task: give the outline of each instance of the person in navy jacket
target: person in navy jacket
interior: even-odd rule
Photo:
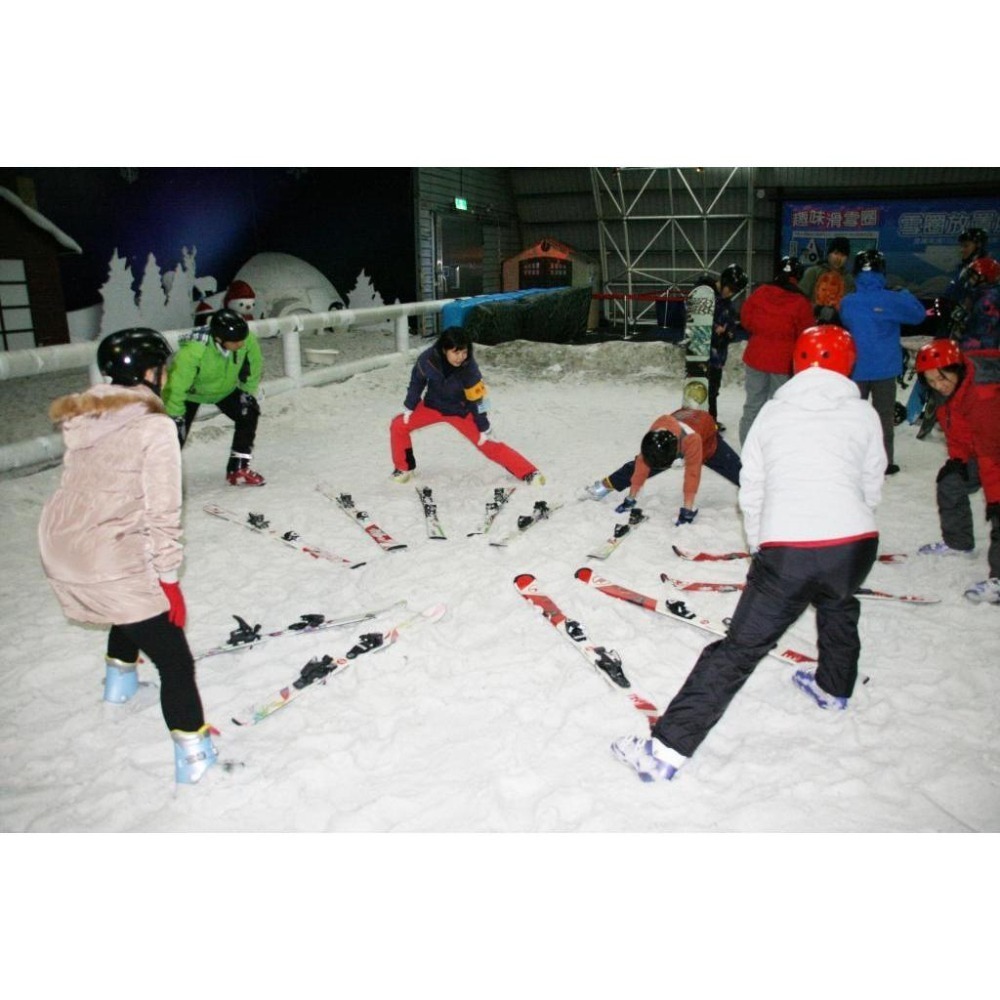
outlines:
[[[442,332],[435,344],[421,353],[414,364],[402,411],[390,423],[390,443],[393,465],[392,480],[401,483],[407,482],[416,466],[411,437],[413,432],[437,423],[447,423],[468,439],[482,454],[525,482],[543,485],[545,480],[535,465],[509,446],[493,439],[488,415],[489,405],[487,390],[474,357],[472,342],[467,332],[459,327],[449,327]]]
[[[886,288],[885,256],[877,249],[866,249],[856,255],[854,265],[856,291],[845,295],[841,302],[840,313],[842,323],[855,340],[858,358],[852,377],[859,387],[862,399],[870,398],[881,422],[887,461],[886,475],[891,475],[900,471],[894,460],[894,412],[896,396],[896,380],[902,371],[901,324],[917,325],[923,321],[926,314],[924,306],[907,290],[890,290]]]

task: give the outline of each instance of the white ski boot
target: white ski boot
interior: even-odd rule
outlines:
[[[105,656],[106,670],[104,693],[104,701],[118,704],[122,704],[130,700],[138,691],[139,685],[137,670],[137,663],[129,663]]]
[[[210,767],[215,764],[218,758],[218,751],[214,746],[210,737],[208,725],[204,725],[196,732],[187,732],[179,730],[171,730],[170,735],[174,742],[175,758],[175,776],[177,784],[196,784]]]

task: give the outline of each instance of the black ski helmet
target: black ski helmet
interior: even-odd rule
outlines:
[[[141,383],[149,386],[159,394],[159,384],[154,386],[145,381],[145,373],[152,368],[162,368],[170,357],[171,349],[162,334],[150,328],[129,328],[106,335],[97,348],[97,366],[102,374],[109,377],[114,385],[133,386]]]
[[[973,256],[985,255],[987,249],[988,243],[987,233],[981,228],[975,227],[971,227],[964,230],[958,237],[957,243],[972,243],[975,248]]]
[[[646,432],[641,443],[641,455],[651,470],[657,471],[669,468],[676,459],[678,450],[678,439],[674,433],[666,429],[657,429]]]
[[[870,248],[861,251],[856,254],[853,265],[853,272],[856,275],[862,272],[874,272],[884,274],[886,269],[885,256],[878,250],[874,248]]]
[[[787,255],[780,258],[776,277],[778,280],[791,278],[796,281],[800,280],[804,272],[804,268],[797,257]]]
[[[735,295],[746,288],[748,283],[748,277],[743,268],[736,264],[730,264],[720,273],[719,283],[721,287],[730,287]]]
[[[226,342],[241,343],[246,340],[249,330],[246,320],[232,309],[222,308],[212,314],[209,324],[209,331],[213,338],[221,344]]]

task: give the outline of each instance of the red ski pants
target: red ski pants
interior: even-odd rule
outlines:
[[[488,438],[481,446],[478,442],[481,434],[471,413],[463,417],[447,415],[427,406],[421,400],[412,412],[408,423],[404,422],[402,413],[393,418],[390,425],[390,445],[394,469],[407,470],[416,467],[413,457],[411,436],[413,432],[434,424],[443,422],[450,425],[474,445],[485,457],[498,464],[519,479],[536,470],[535,466],[516,451],[503,443]]]

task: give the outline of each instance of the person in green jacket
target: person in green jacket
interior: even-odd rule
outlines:
[[[262,371],[262,354],[258,339],[250,332],[246,321],[231,309],[221,308],[214,313],[207,327],[198,328],[182,336],[170,364],[163,393],[164,408],[177,426],[182,448],[201,404],[213,404],[235,423],[226,476],[228,483],[235,486],[263,486],[265,478],[250,468],[260,409],[257,397]]]

